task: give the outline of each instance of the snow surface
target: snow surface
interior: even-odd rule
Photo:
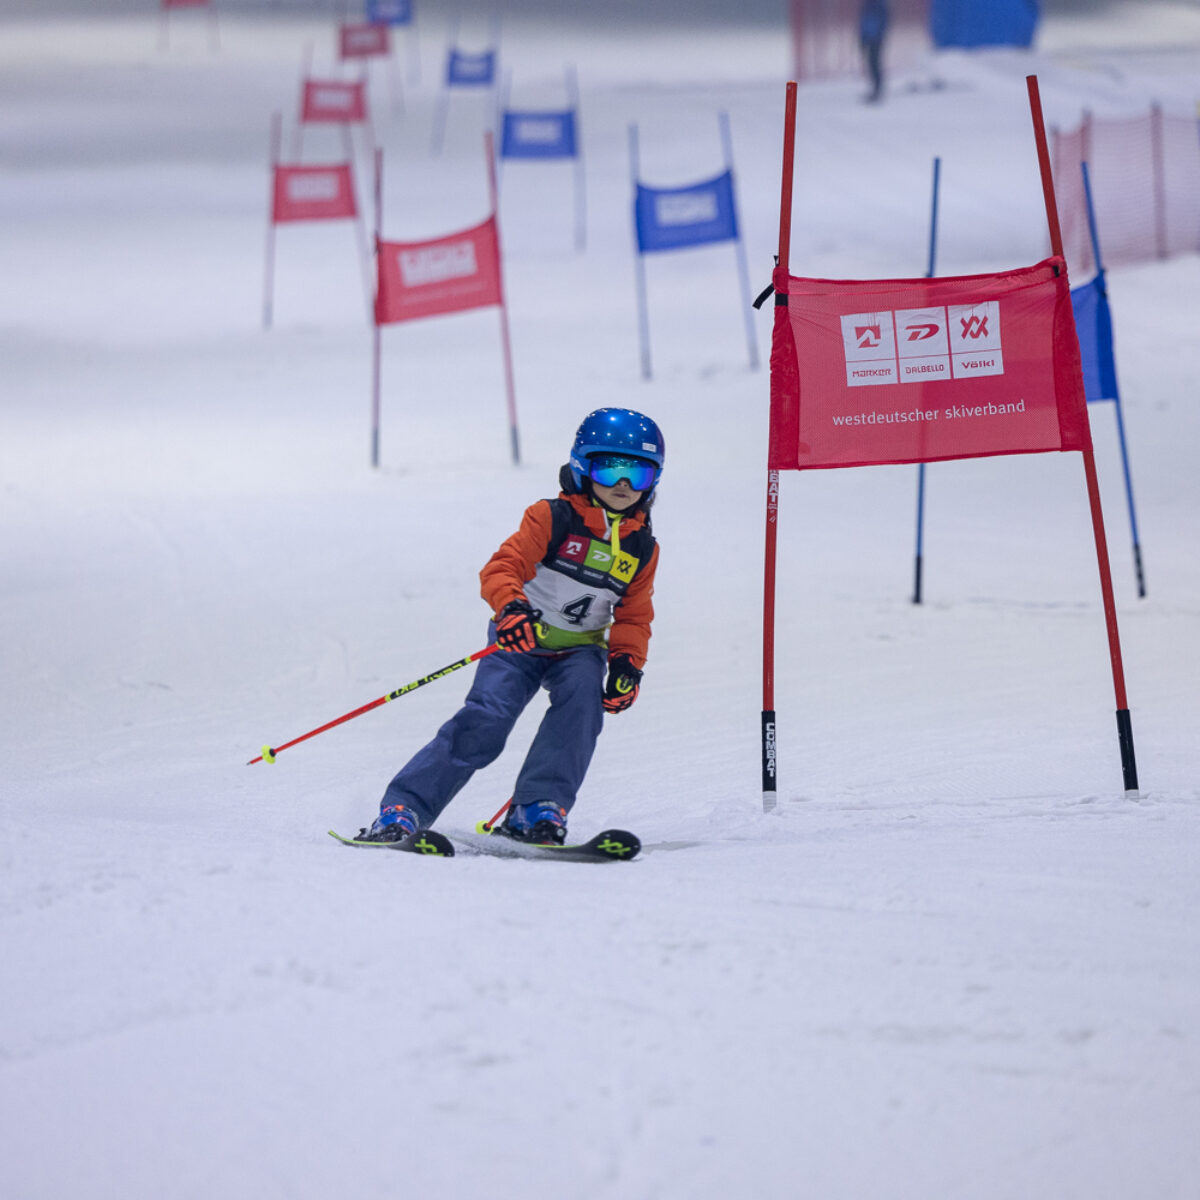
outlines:
[[[753,285],[767,282],[775,243],[787,38],[783,18],[685,24],[634,18],[635,5],[520,6],[503,27],[515,105],[560,103],[562,66],[579,67],[587,174],[589,249],[572,252],[571,170],[559,164],[505,166],[502,217],[524,465],[510,464],[495,310],[384,330],[383,466],[369,468],[370,335],[352,226],[280,228],[275,329],[260,329],[269,118],[283,108],[290,129],[305,45],[333,71],[333,22],[323,6],[223,4],[217,54],[197,13],[177,14],[165,53],[151,2],[95,17],[86,3],[14,4],[0,36],[0,403],[0,656],[4,679],[0,827],[0,1194],[7,1199],[400,1197],[1192,1200],[1200,1194],[1200,782],[1197,777],[1200,574],[1195,256],[1109,273],[1149,596],[1137,599],[1112,406],[1091,409],[1142,788],[1123,792],[1103,613],[1080,457],[1043,455],[940,464],[928,470],[925,604],[911,604],[915,469],[789,474],[781,492],[778,681],[781,810],[761,814],[758,751],[766,373],[747,370],[733,249],[723,245],[649,260],[655,380],[638,378],[626,129],[638,121],[645,181],[671,187],[721,170],[717,112],[729,111]],[[641,407],[662,423],[670,453],[655,522],[663,547],[651,657],[639,705],[609,725],[572,821],[577,832],[628,825],[648,848],[627,868],[346,852],[324,834],[367,822],[388,779],[463,697],[466,671],[251,768],[245,760],[483,645],[476,571],[534,498],[550,494],[578,419],[605,403]],[[939,274],[1033,263],[1047,244],[1024,76],[1037,72],[1048,121],[1195,109],[1200,17],[1195,5],[1119,4],[1045,20],[1037,51],[928,57],[870,108],[856,79],[801,88],[792,259],[796,273],[852,278],[924,273],[932,160],[943,158]],[[370,81],[385,166],[385,236],[431,238],[486,216],[482,98],[455,95],[441,158],[428,154],[446,20],[432,5],[419,26],[420,76],[374,66]],[[533,706],[498,764],[469,784],[440,822],[451,836],[502,804],[539,712]],[[337,138],[312,130],[307,161],[338,156]],[[468,10],[463,43],[487,36],[481,14]]]

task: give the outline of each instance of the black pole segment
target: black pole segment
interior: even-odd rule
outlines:
[[[1130,713],[1128,709],[1118,709],[1116,715],[1125,791],[1134,793],[1139,789]]]
[[[762,783],[764,802],[764,811],[770,811],[775,808],[777,787],[776,770],[776,715],[774,710],[763,710],[762,715]]]

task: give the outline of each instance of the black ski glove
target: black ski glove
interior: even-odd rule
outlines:
[[[609,671],[603,697],[603,709],[609,713],[619,713],[629,708],[636,701],[643,672],[634,666],[630,657],[625,654],[616,654],[609,657]]]

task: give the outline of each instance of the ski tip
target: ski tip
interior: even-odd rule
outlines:
[[[452,842],[443,835],[431,830],[420,830],[397,844],[397,848],[410,852],[435,857],[453,857],[456,852]]]
[[[641,842],[637,835],[625,830],[613,829],[604,831],[591,840],[587,845],[594,848],[597,853],[616,861],[629,861],[638,855],[641,850]]]
[[[431,830],[421,830],[399,841],[371,841],[362,837],[356,838],[348,837],[331,829],[326,832],[341,844],[354,847],[363,847],[408,852],[433,857],[453,857],[455,853],[453,843],[443,835]]]

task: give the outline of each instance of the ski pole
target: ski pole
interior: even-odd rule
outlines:
[[[359,716],[420,687],[441,678],[494,652],[500,648],[497,642],[443,668],[407,684],[377,699],[276,747],[265,745],[260,755],[250,760],[246,765],[252,765],[261,761],[271,763],[275,762],[277,754],[288,748]]]
[[[478,832],[491,833],[501,818],[503,818],[513,803],[510,798],[490,820],[480,822],[478,828]]]

